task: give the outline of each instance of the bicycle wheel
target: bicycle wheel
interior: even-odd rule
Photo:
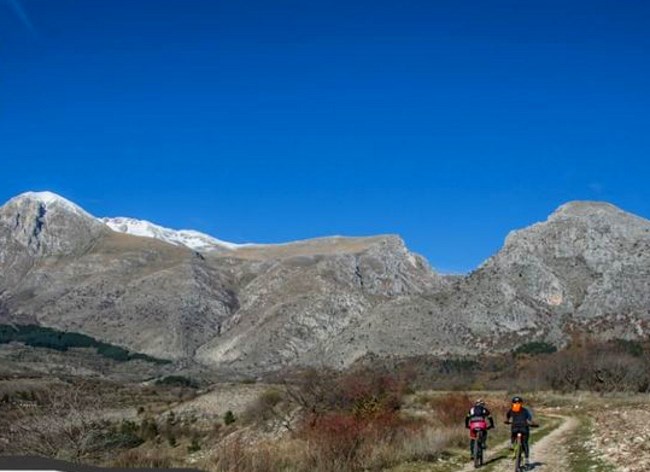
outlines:
[[[474,443],[474,468],[478,468],[482,465],[483,461],[483,438],[482,433],[479,433]]]
[[[514,467],[515,472],[521,472],[522,456],[522,450],[523,448],[522,443],[522,439],[520,434],[518,434],[516,440],[514,448],[514,455],[513,457],[515,461],[515,469]]]
[[[515,462],[515,472],[522,472],[523,468],[522,467],[522,447],[520,442],[518,440],[517,444]]]

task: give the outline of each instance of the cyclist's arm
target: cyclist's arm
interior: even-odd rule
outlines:
[[[529,425],[533,423],[533,419],[532,414],[529,409],[526,409],[526,418],[527,422]]]
[[[489,422],[489,428],[491,429],[495,427],[495,425],[493,417],[490,415],[489,414],[487,418]]]

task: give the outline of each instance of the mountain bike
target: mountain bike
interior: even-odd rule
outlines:
[[[525,465],[523,462],[523,435],[520,431],[517,435],[514,447],[513,454],[513,458],[515,462],[515,472],[523,472],[525,469]]]
[[[518,431],[514,445],[513,453],[513,457],[515,466],[514,471],[517,472],[522,472],[526,471],[527,467],[524,460],[523,433]],[[532,428],[538,427],[537,423],[528,425]],[[530,445],[529,447],[529,454],[530,452]],[[510,424],[508,421],[506,424]]]
[[[473,452],[474,462],[474,467],[478,468],[483,465],[483,456],[484,446],[483,448],[485,437],[485,430],[481,429],[477,431],[476,438],[474,442],[474,448]]]
[[[483,452],[486,438],[487,424],[485,420],[481,420],[479,421],[471,421],[470,426],[471,436],[473,440],[472,454],[475,468],[478,468],[483,465]]]

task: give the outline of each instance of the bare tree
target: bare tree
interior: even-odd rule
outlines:
[[[91,397],[84,395],[82,385],[64,389],[52,389],[42,394],[39,399],[37,409],[27,405],[15,405],[9,429],[11,440],[9,446],[13,453],[34,454],[71,460],[76,460],[88,453],[92,448],[93,443],[101,433],[105,426],[101,421]]]

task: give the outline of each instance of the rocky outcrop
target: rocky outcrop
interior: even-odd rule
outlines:
[[[596,202],[573,202],[562,206],[545,221],[508,235],[503,249],[460,283],[464,301],[468,306],[465,315],[475,327],[476,336],[492,336],[490,324],[503,333],[513,332],[513,339],[543,337],[557,343],[565,341],[574,329],[591,331],[602,336],[637,336],[647,332],[650,302],[650,222],[625,212],[609,204]],[[488,321],[489,325],[473,324],[482,319]]]

